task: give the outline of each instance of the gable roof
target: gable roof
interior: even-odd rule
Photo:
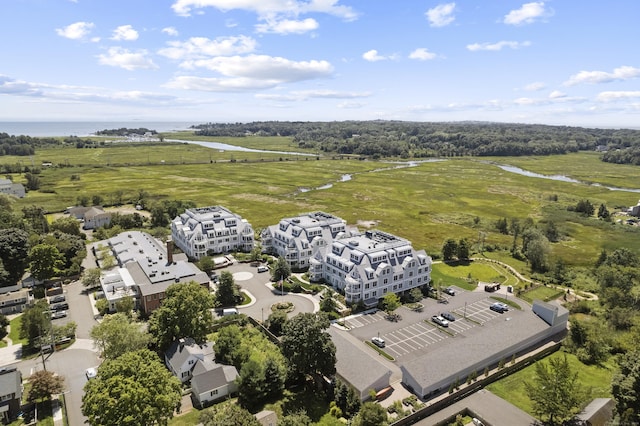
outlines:
[[[200,359],[213,358],[214,352],[212,342],[207,342],[199,346],[191,337],[174,341],[165,353],[165,358],[173,371],[179,371],[181,367],[189,358],[194,357]]]
[[[233,366],[198,361],[194,369],[194,373],[191,382],[192,389],[196,389],[200,393],[204,393],[224,386],[235,381],[238,376],[237,369]],[[197,370],[200,374],[195,374]]]
[[[20,399],[22,394],[21,391],[22,377],[20,371],[18,371],[16,367],[2,367],[0,370],[0,397],[14,393],[16,399]]]

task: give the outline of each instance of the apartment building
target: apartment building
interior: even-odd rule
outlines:
[[[211,206],[207,207],[189,209],[174,219],[171,225],[172,237],[176,245],[190,258],[199,259],[203,256],[234,251],[249,252],[254,248],[254,232],[249,222],[238,215],[221,206]]]
[[[282,219],[279,224],[270,226],[264,229],[261,235],[262,251],[277,257],[283,257],[289,264],[294,271],[309,268],[309,261],[316,252],[322,251],[335,239],[344,236],[347,231],[346,221],[333,215],[320,211],[316,211],[289,218]]]
[[[319,250],[310,261],[309,275],[311,280],[318,281],[322,280],[345,293],[347,303],[357,303],[361,301],[368,305],[374,305],[389,292],[402,293],[429,283],[431,274],[432,260],[424,250],[415,250],[409,241],[391,234],[376,230],[370,230],[363,233],[352,235],[346,235],[332,241],[322,254]]]

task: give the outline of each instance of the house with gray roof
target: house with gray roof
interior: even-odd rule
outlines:
[[[213,343],[207,342],[201,345],[197,344],[192,338],[182,338],[172,343],[165,353],[165,363],[169,370],[183,383],[188,382],[192,377],[195,366],[197,361],[204,361],[206,360],[213,361],[214,357]]]
[[[204,407],[218,400],[237,393],[238,387],[236,381],[238,374],[237,370],[234,366],[219,364],[209,360],[201,361],[197,360],[193,373],[193,376],[191,380],[192,400],[195,406],[200,407]]]
[[[147,315],[159,307],[169,286],[182,283],[195,282],[209,289],[210,278],[194,264],[187,261],[186,254],[173,254],[173,243],[169,241],[164,245],[147,233],[136,231],[127,231],[109,239],[96,243],[92,248],[101,267],[105,261],[107,254],[103,253],[103,248],[115,259],[117,266],[106,271],[101,279],[102,289],[112,308],[115,309],[115,303],[123,297],[128,296],[134,297],[138,308],[142,310]]]
[[[236,251],[249,252],[254,248],[254,232],[249,222],[240,216],[221,206],[204,207],[189,209],[174,219],[171,224],[172,237],[176,245],[190,258],[199,259],[206,255]]]
[[[0,294],[0,313],[4,315],[9,315],[23,312],[25,308],[33,303],[34,299],[30,289],[27,288],[23,289],[18,289],[18,290]]]
[[[2,367],[0,370],[0,417],[5,425],[16,419],[20,412],[22,393],[22,376],[20,371],[15,367]]]
[[[14,183],[8,179],[0,179],[0,193],[14,196],[19,198],[23,198],[27,195],[23,184],[19,183]]]
[[[316,211],[289,218],[284,218],[276,225],[269,226],[262,231],[261,236],[262,250],[271,255],[284,258],[293,270],[305,269],[309,268],[309,261],[315,252],[331,244],[333,240],[342,236],[347,232],[346,221],[336,216],[320,211]]]
[[[349,385],[354,388],[362,401],[368,399],[370,391],[372,390],[377,392],[390,386],[391,370],[378,360],[379,354],[374,355],[369,351],[362,350],[361,346],[347,340],[350,337],[336,331],[335,327],[330,327],[328,331],[336,348],[336,376]]]

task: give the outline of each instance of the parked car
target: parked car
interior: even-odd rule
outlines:
[[[443,312],[439,315],[441,316],[447,320],[447,321],[451,322],[455,321],[456,318],[452,313],[448,312]]]
[[[443,327],[448,327],[449,323],[446,319],[439,315],[435,315],[431,318],[433,322]]]
[[[88,380],[90,380],[96,377],[97,375],[97,370],[95,367],[91,367],[85,370],[85,374]]]
[[[509,309],[508,305],[504,304],[506,303],[498,302],[496,302],[490,305],[490,309],[496,312],[502,313],[508,311]]]
[[[455,296],[456,292],[452,287],[448,287],[442,290],[442,291],[447,294],[453,296]]]
[[[53,311],[60,311],[69,309],[69,306],[67,302],[61,302],[63,303],[59,303],[51,305],[50,308]]]
[[[376,336],[371,338],[372,343],[381,348],[384,348],[385,346],[385,340],[381,338]]]
[[[266,272],[270,271],[269,270],[268,266],[262,265],[260,266],[258,266],[257,271],[259,273]]]
[[[52,304],[56,303],[65,302],[66,300],[66,299],[65,295],[56,295],[49,298],[49,303]]]
[[[59,310],[51,313],[51,319],[58,319],[63,318],[67,316],[67,312],[64,310]]]

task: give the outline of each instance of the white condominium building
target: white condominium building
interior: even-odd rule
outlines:
[[[234,251],[250,252],[254,246],[254,232],[249,222],[238,215],[221,206],[212,206],[199,208],[188,209],[182,214],[174,219],[171,226],[173,242],[191,258],[199,259],[203,256]]]
[[[414,250],[410,242],[402,238],[381,231],[371,230],[361,234],[348,236],[334,240],[324,253],[316,252],[310,262],[309,274],[312,281],[323,280],[335,288],[343,290],[347,303],[356,303],[362,301],[367,305],[374,305],[389,292],[402,293],[430,282],[432,260],[424,250]]]
[[[345,235],[346,231],[346,223],[343,219],[321,211],[307,213],[296,217],[282,219],[279,224],[270,226],[264,229],[261,236],[263,252],[276,256],[284,258],[294,270],[305,269],[309,267],[309,260],[317,252],[330,245],[332,241]]]

